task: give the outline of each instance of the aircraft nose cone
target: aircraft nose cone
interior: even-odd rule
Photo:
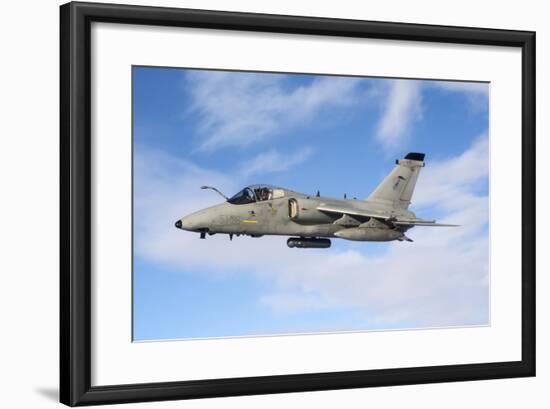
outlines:
[[[196,232],[205,231],[209,231],[211,227],[211,218],[208,211],[203,210],[187,215],[175,222],[175,227],[187,231]]]
[[[198,231],[208,227],[208,225],[204,219],[201,213],[197,212],[190,215],[186,216],[175,222],[176,228],[188,231]]]

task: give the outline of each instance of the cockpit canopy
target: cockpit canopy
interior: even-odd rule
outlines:
[[[246,187],[233,196],[227,200],[229,203],[238,205],[264,201],[269,200],[276,199],[284,197],[284,190],[273,186],[267,185],[252,185],[247,187]]]

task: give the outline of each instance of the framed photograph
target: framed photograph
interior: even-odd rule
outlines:
[[[304,391],[531,376],[535,376],[535,32],[88,3],[69,3],[61,7],[61,132],[61,195],[60,401],[69,406]]]

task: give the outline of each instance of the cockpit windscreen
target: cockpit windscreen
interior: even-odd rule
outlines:
[[[267,185],[253,185],[247,187],[240,191],[228,200],[229,203],[234,204],[246,204],[250,203],[270,200],[284,197],[284,190]]]
[[[253,190],[247,187],[237,193],[226,201],[230,202],[229,203],[238,205],[243,204],[254,203],[256,200],[255,194],[254,194]]]

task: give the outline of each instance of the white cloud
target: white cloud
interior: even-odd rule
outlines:
[[[313,148],[306,147],[295,152],[282,154],[278,150],[273,150],[259,154],[255,158],[248,162],[240,169],[240,172],[244,177],[256,174],[280,172],[286,171],[304,162],[310,158],[313,153]]]
[[[476,140],[471,148],[460,155],[445,162],[430,163],[428,158],[427,166],[422,171],[412,203],[417,206],[423,206],[436,205],[451,210],[461,209],[477,197],[475,193],[479,183],[485,181],[489,174],[489,164],[488,160],[489,150],[487,134],[483,134]]]
[[[184,215],[219,202],[220,198],[215,192],[200,190],[201,185],[212,185],[227,193],[236,191],[236,186],[230,176],[208,170],[195,165],[190,162],[176,158],[168,154],[155,151],[142,154],[138,148],[134,157],[134,199],[135,239],[136,253],[156,259],[163,254],[162,248],[156,248],[166,242],[172,242],[175,246],[179,245],[174,222]],[[180,252],[171,245],[169,251]]]
[[[426,89],[435,88],[449,92],[463,94],[467,99],[469,106],[473,111],[477,112],[487,109],[489,87],[488,83],[456,81],[423,81],[398,79],[391,82],[385,97],[384,110],[377,126],[376,138],[387,151],[391,152],[406,143],[416,122],[422,119],[422,92]]]
[[[394,149],[403,143],[410,134],[410,130],[416,120],[420,119],[422,114],[421,105],[421,82],[413,80],[393,80],[390,84],[386,100],[383,114],[379,122],[376,134],[378,141],[388,150]]]
[[[228,192],[236,189],[232,175],[223,175],[166,157],[141,158],[136,163],[136,171],[144,178],[136,192],[136,216],[139,220],[136,236],[136,255],[175,269],[190,269],[207,274],[251,274],[273,283],[273,292],[259,295],[258,302],[268,306],[280,314],[291,314],[297,311],[337,306],[351,308],[365,317],[364,329],[397,326],[436,326],[486,324],[488,315],[488,244],[486,234],[488,218],[488,197],[479,192],[479,185],[487,176],[487,137],[481,137],[471,148],[458,157],[436,163],[428,163],[420,177],[413,203],[421,208],[436,207],[445,213],[444,221],[460,224],[459,228],[415,228],[408,233],[415,243],[352,243],[335,240],[331,250],[299,250],[287,248],[283,237],[235,238],[231,243],[226,235],[216,235],[200,241],[196,234],[179,231],[173,227],[174,220],[186,214],[220,201],[214,193],[197,190],[200,184],[214,184]],[[372,247],[382,251],[370,256]]]
[[[228,146],[247,146],[270,137],[277,133],[306,123],[324,109],[331,109],[349,105],[353,102],[360,79],[348,77],[318,77],[307,85],[290,88],[281,75],[225,72],[212,72],[199,71],[187,73],[186,82],[193,102],[190,110],[200,118],[199,129],[201,136],[200,150],[213,150]]]
[[[275,74],[241,73],[218,71],[191,71],[186,73],[185,79],[191,102],[188,111],[199,118],[198,129],[200,136],[198,149],[207,151],[229,146],[246,147],[310,122],[315,118],[320,118],[322,111],[352,106],[359,99],[380,101],[383,110],[376,128],[375,137],[389,153],[406,143],[416,122],[422,119],[422,91],[430,87],[450,92],[464,94],[471,108],[475,111],[486,109],[489,87],[488,83],[456,81],[424,81],[405,79],[388,80],[389,86],[381,88],[372,83],[367,92],[359,92],[360,78],[346,77],[318,77],[306,85],[291,87],[282,75]]]

